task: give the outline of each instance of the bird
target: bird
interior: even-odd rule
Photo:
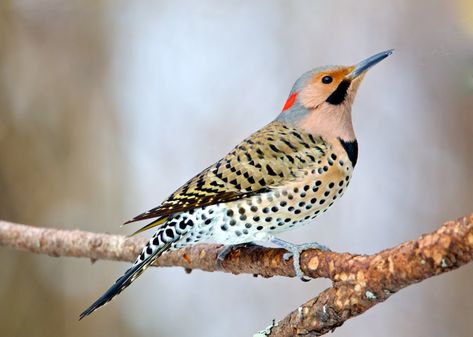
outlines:
[[[245,139],[224,157],[185,183],[158,206],[135,217],[126,223],[150,219],[151,222],[134,233],[139,233],[152,228],[157,229],[132,265],[108,290],[80,315],[81,319],[103,306],[124,290],[154,262],[163,253],[200,242],[211,241],[225,245],[218,258],[221,263],[232,247],[256,242],[269,242],[287,250],[286,259],[292,256],[295,275],[305,281],[299,262],[301,252],[309,248],[327,250],[328,248],[316,242],[297,245],[278,238],[278,234],[307,224],[324,212],[338,199],[342,196],[349,184],[358,156],[358,145],[352,122],[352,105],[360,84],[369,69],[393,53],[391,49],[375,54],[352,66],[324,66],[308,71],[296,80],[279,115],[271,122]]]

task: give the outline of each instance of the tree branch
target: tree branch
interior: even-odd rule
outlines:
[[[372,255],[364,255],[307,250],[301,256],[301,267],[306,276],[313,278],[325,277],[332,280],[333,285],[295,310],[283,319],[256,335],[261,336],[318,336],[333,330],[350,318],[359,315],[375,305],[385,300],[400,289],[428,278],[457,268],[473,260],[473,213],[471,215],[446,223],[433,233],[423,235],[418,239]],[[93,260],[101,259],[133,262],[147,240],[143,238],[126,238],[122,236],[86,232],[75,230],[63,230],[33,227],[0,221],[0,245],[20,250],[53,256],[87,257]],[[285,261],[282,257],[286,250],[254,246],[236,249],[229,254],[221,267],[217,263],[217,256],[222,246],[211,244],[199,244],[176,251],[167,253],[160,257],[154,265],[159,266],[180,266],[189,270],[196,269],[207,271],[215,271],[219,270],[235,274],[246,273],[260,275],[264,277],[279,276],[294,276],[292,260]]]

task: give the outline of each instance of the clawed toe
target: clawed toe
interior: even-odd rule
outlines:
[[[328,252],[331,252],[330,248],[324,245],[315,242],[311,243],[308,243],[300,245],[297,246],[300,248],[300,252],[302,253],[302,251],[310,249],[315,249]]]
[[[302,252],[308,249],[316,249],[324,251],[330,251],[329,247],[313,242],[315,243],[300,244],[302,245],[293,244],[277,238],[273,238],[272,242],[281,247],[289,251],[283,255],[283,259],[286,261],[293,257],[293,263],[294,269],[296,276],[304,282],[310,281],[310,278],[307,278],[302,271],[300,265],[300,256]]]
[[[230,245],[228,246],[224,246],[222,250],[218,253],[217,258],[217,267],[221,269],[223,265],[223,263],[225,259],[228,255],[234,248],[234,246]]]
[[[286,262],[287,261],[292,257],[293,257],[293,253],[289,252],[283,254],[283,258]]]
[[[258,245],[252,242],[247,242],[249,243],[246,243],[231,245],[224,246],[222,250],[218,253],[217,258],[217,265],[220,269],[223,267],[223,263],[227,256],[235,249],[242,247],[256,246]]]

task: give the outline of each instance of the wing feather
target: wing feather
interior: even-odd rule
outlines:
[[[300,130],[288,127],[280,122],[273,122],[255,133],[238,145],[225,157],[190,180],[164,201],[161,205],[139,215],[126,223],[154,218],[158,218],[142,230],[152,228],[151,224],[159,225],[165,222],[161,220],[176,214],[196,208],[243,199],[258,194],[267,192],[272,188],[300,178],[304,171],[315,166],[317,161],[326,154],[327,144],[320,138],[314,137]]]

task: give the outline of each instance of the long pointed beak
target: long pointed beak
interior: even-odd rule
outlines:
[[[376,54],[360,62],[356,65],[355,65],[353,70],[346,76],[347,79],[352,80],[363,74],[369,69],[390,55],[394,52],[394,49],[389,49],[391,50],[384,51]]]

